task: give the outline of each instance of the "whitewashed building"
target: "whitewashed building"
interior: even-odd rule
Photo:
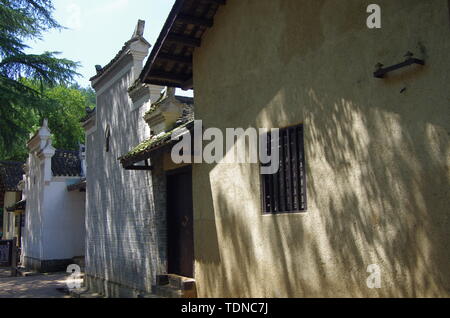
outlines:
[[[48,272],[66,270],[67,266],[74,263],[74,258],[78,259],[84,257],[85,239],[85,195],[83,191],[84,165],[83,151],[73,151],[57,150],[52,146],[51,133],[47,125],[47,120],[44,120],[43,125],[28,142],[29,156],[25,168],[25,185],[24,194],[26,201],[25,221],[23,235],[22,260],[25,268],[42,272]]]
[[[96,109],[87,115],[83,122],[86,132],[87,187],[86,220],[86,258],[85,281],[88,288],[112,297],[131,297],[150,291],[155,279],[155,273],[164,266],[164,249],[156,230],[164,219],[159,216],[155,209],[155,198],[152,194],[154,189],[150,171],[131,171],[122,169],[117,157],[129,150],[131,146],[150,136],[150,130],[143,119],[144,113],[150,109],[151,100],[159,99],[162,86],[145,86],[137,85],[129,92],[142,70],[144,60],[151,46],[143,37],[144,21],[139,21],[132,36],[115,56],[105,67],[97,66],[97,73],[91,80],[92,86],[97,93]]]

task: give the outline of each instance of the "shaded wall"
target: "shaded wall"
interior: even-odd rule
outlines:
[[[127,91],[137,76],[136,71],[133,67],[134,62],[132,56],[126,56],[111,72],[96,89],[102,91],[97,94],[97,107],[96,111],[97,129],[91,134],[87,135],[87,192],[86,215],[86,271],[89,287],[112,297],[130,297],[145,292],[150,292],[157,273],[161,274],[165,272],[165,262],[164,237],[159,235],[160,223],[165,223],[165,212],[155,208],[159,203],[160,195],[154,196],[153,191],[159,192],[159,174],[146,171],[130,171],[123,168],[117,159],[149,136],[149,130],[142,118],[147,106],[134,108]],[[106,132],[108,125],[111,133],[109,152],[105,151],[106,139]]]
[[[199,296],[256,297],[450,296],[449,169],[450,92],[448,88],[450,59],[450,24],[448,0],[423,1],[415,0],[377,1],[382,8],[382,29],[372,31],[366,27],[368,1],[296,0],[230,0],[218,11],[213,28],[208,31],[194,57],[194,82],[196,98],[196,118],[202,119],[206,127],[283,127],[300,123],[304,124],[307,177],[308,212],[301,214],[263,216],[260,201],[260,177],[257,165],[244,164],[193,165],[194,192],[196,277]],[[398,71],[385,79],[375,79],[372,74],[378,62],[389,65],[401,62],[409,49],[428,64]],[[377,263],[381,269],[381,289],[369,289],[366,284],[367,266]]]
[[[44,176],[44,166],[39,159],[34,153],[30,153],[26,164],[29,166],[29,171],[25,176],[25,182],[26,188],[25,192],[27,203],[25,213],[25,224],[23,236],[24,243],[22,249],[24,258],[27,258],[39,260],[43,260],[43,238],[44,208],[44,191],[45,187]]]

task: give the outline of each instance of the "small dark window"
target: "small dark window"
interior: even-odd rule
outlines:
[[[105,151],[108,152],[110,151],[110,138],[111,136],[109,124],[106,129],[105,136]]]
[[[262,195],[263,213],[268,214],[289,213],[306,211],[307,207],[305,162],[303,132],[303,125],[293,126],[294,127],[283,128],[279,130],[279,158],[280,162],[278,172],[274,174],[262,175]],[[268,148],[272,152],[276,150],[272,145],[270,132],[268,134]]]

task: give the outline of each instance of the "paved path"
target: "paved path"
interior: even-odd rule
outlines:
[[[65,280],[66,280],[68,274],[64,273],[48,274],[24,277],[10,277],[8,269],[0,269],[0,298],[70,298],[67,294],[63,292],[66,286]]]

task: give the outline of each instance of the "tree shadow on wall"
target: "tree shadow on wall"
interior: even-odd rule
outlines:
[[[336,53],[343,51],[350,41],[359,41],[357,30],[348,33],[348,37],[324,49],[320,40],[328,36],[320,23],[310,36],[319,41],[314,43],[315,57],[304,50],[285,51],[282,45],[291,43],[286,38],[274,39],[280,60],[285,64],[282,70],[268,64],[259,65],[245,58],[234,60],[234,68],[243,70],[228,77],[229,72],[223,72],[210,96],[220,96],[220,106],[229,105],[234,107],[221,107],[221,116],[205,114],[204,120],[212,127],[226,128],[224,122],[232,122],[235,127],[283,127],[299,123],[304,124],[307,177],[308,212],[303,214],[272,216],[262,216],[260,202],[260,177],[257,165],[237,165],[229,168],[220,164],[197,167],[198,180],[208,181],[199,197],[205,200],[196,212],[203,219],[196,230],[205,252],[196,250],[196,257],[202,267],[203,295],[226,297],[414,297],[430,296],[441,297],[450,295],[450,243],[448,210],[450,193],[448,164],[449,140],[448,75],[442,71],[450,62],[435,55],[446,49],[445,44],[431,42],[412,33],[403,39],[405,46],[419,49],[419,43],[435,49],[429,53],[433,66],[381,80],[372,78],[373,65],[379,60],[393,60],[401,53],[390,50],[382,52],[375,47],[367,47],[363,52],[351,52],[341,61]],[[368,277],[367,266],[377,263],[381,268],[382,289],[369,289],[365,282]],[[286,16],[286,30],[282,34],[292,33],[300,22]],[[325,9],[318,4],[303,14],[318,15],[315,11]],[[340,60],[331,67],[323,62],[331,57]],[[206,96],[201,102],[212,104],[218,101]],[[236,34],[244,33],[236,23]],[[352,27],[343,25],[342,30],[351,31]],[[297,39],[298,46],[305,43]]]

